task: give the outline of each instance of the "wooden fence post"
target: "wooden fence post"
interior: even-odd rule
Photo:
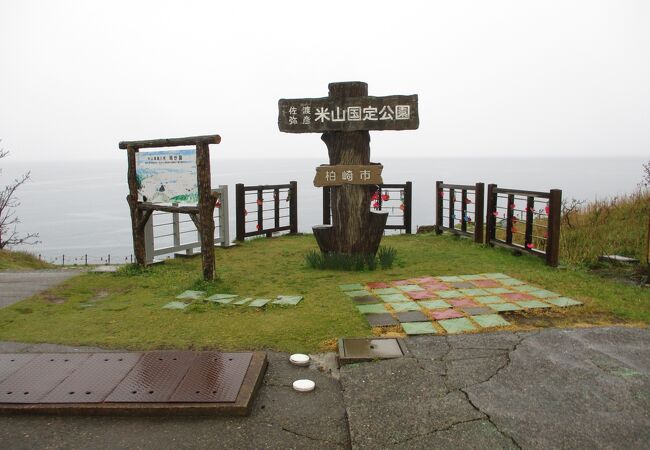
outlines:
[[[412,181],[407,181],[405,185],[404,194],[404,208],[403,215],[405,231],[406,234],[412,234]]]
[[[482,244],[484,241],[484,221],[485,217],[484,202],[484,183],[475,183],[475,216],[474,239],[475,243]]]
[[[199,219],[201,238],[201,251],[203,275],[204,280],[210,281],[214,280],[215,270],[214,241],[214,233],[215,229],[213,213],[214,214],[215,201],[212,196],[211,183],[211,176],[209,152],[209,147],[207,143],[197,143],[196,150],[197,179],[199,199],[198,198]]]
[[[490,241],[496,237],[496,218],[494,214],[496,212],[497,200],[497,184],[488,184],[487,205],[486,228],[486,243],[490,243]]]
[[[244,184],[238,183],[236,186],[235,198],[236,202],[235,206],[236,226],[236,241],[244,241],[245,229],[245,222],[246,218],[244,213],[246,208],[245,201],[245,195]]]
[[[562,191],[558,189],[552,189],[550,192],[548,222],[548,236],[546,248],[546,263],[550,266],[557,267],[559,260],[560,223],[561,219],[561,207]]]
[[[435,219],[436,227],[436,234],[442,234],[443,220],[443,203],[444,201],[443,196],[444,194],[442,186],[444,181],[436,181],[435,186],[435,193],[436,221]]]
[[[290,184],[289,194],[290,196],[290,234],[298,234],[298,212],[297,210],[298,206],[297,202],[298,198],[297,191],[297,181],[291,181]]]

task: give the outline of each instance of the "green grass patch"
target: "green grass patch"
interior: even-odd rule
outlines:
[[[163,264],[144,269],[128,266],[116,273],[84,273],[49,291],[0,310],[0,340],[85,345],[133,349],[179,348],[188,349],[271,349],[294,352],[311,352],[324,349],[341,336],[372,336],[372,330],[347,296],[338,289],[339,284],[385,281],[424,276],[473,274],[487,272],[500,272],[584,302],[584,306],[563,309],[559,312],[535,312],[535,317],[546,317],[555,325],[650,322],[650,290],[597,277],[581,269],[555,269],[545,266],[539,258],[530,256],[514,257],[509,251],[477,245],[467,240],[445,235],[421,234],[385,237],[383,243],[396,249],[399,255],[390,269],[373,271],[349,272],[310,269],[305,263],[304,254],[318,248],[313,237],[305,235],[253,240],[231,249],[216,251],[217,279],[209,284],[201,280],[200,258],[169,260]],[[255,308],[207,303],[196,301],[182,312],[161,308],[187,289],[206,291],[208,296],[217,293],[232,293],[255,298],[272,298],[278,295],[302,295],[305,299],[296,306],[273,305],[261,310]]]
[[[25,252],[4,250],[0,250],[0,270],[28,270],[52,268],[55,266],[40,260],[32,254]]]

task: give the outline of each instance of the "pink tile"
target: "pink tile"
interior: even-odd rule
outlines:
[[[437,298],[437,295],[435,294],[424,291],[418,291],[416,292],[406,292],[406,295],[415,300],[419,300]]]
[[[506,293],[500,295],[501,297],[510,301],[515,300],[515,301],[526,300],[532,300],[536,299],[536,298],[530,295],[523,293]]]
[[[454,299],[444,300],[456,307],[463,307],[482,306],[468,298],[460,298],[458,299]]]
[[[494,280],[472,280],[471,283],[472,283],[479,288],[487,288],[498,287],[502,287],[502,285],[498,282]]]
[[[459,318],[464,316],[457,311],[453,309],[445,309],[447,310],[437,311],[431,311],[430,314],[434,319],[439,320],[449,319],[454,318]]]
[[[419,278],[413,278],[409,280],[413,282],[414,283],[418,284],[435,283],[437,280],[433,277],[421,277]]]
[[[430,291],[448,290],[452,288],[444,284],[440,283],[427,283],[420,285],[424,288]]]
[[[413,283],[408,280],[400,280],[396,281],[393,281],[392,284],[393,286],[397,286],[413,284]]]
[[[367,286],[372,289],[380,289],[392,287],[388,284],[383,282],[369,282],[371,283],[367,283]]]

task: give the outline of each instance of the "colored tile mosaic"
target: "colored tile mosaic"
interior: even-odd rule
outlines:
[[[405,302],[410,301],[408,298],[401,294],[387,294],[378,296],[385,302]]]
[[[500,303],[504,302],[502,298],[498,296],[482,296],[474,298],[476,301],[482,304],[487,304]]]
[[[371,289],[379,289],[390,288],[390,285],[386,283],[382,282],[369,282],[371,283],[367,283],[367,287]]]
[[[560,297],[560,294],[551,291],[545,290],[539,290],[535,291],[532,291],[528,292],[528,294],[540,299],[546,299]]]
[[[480,306],[480,304],[471,300],[467,298],[462,298],[460,299],[453,299],[449,300],[449,304],[450,303],[455,307],[469,307]]]
[[[438,277],[438,280],[445,282],[460,282],[464,281],[461,277],[457,276],[442,276]]]
[[[356,283],[354,284],[345,284],[339,285],[339,289],[343,291],[349,291],[362,290],[365,288],[360,284]]]
[[[526,301],[521,301],[515,302],[519,305],[524,308],[528,308],[532,309],[537,308],[549,308],[550,306],[549,304],[536,300],[530,300]]]
[[[374,292],[375,294],[382,295],[395,294],[399,294],[402,292],[396,288],[392,288],[388,287],[390,288],[385,288],[375,289]]]
[[[461,310],[462,311],[468,315],[473,316],[490,314],[494,314],[494,310],[489,307],[462,307]]]
[[[437,295],[426,291],[423,291],[419,292],[407,292],[406,295],[412,299],[415,300],[421,300],[435,298],[437,297]]]
[[[396,280],[398,281],[393,281],[391,284],[394,286],[400,286],[412,284],[409,280]]]
[[[485,315],[475,316],[471,318],[483,328],[494,327],[498,327],[507,326],[511,324],[497,314],[488,314],[490,315]]]
[[[502,273],[486,273],[482,274],[479,274],[486,278],[491,279],[504,279],[511,278],[507,275]]]
[[[376,314],[387,313],[387,311],[383,304],[372,304],[368,305],[356,305],[356,309],[363,314],[369,314],[373,313]]]
[[[461,275],[460,278],[466,280],[472,280],[470,281],[477,280],[484,280],[485,278],[485,276],[476,274],[474,275]]]
[[[521,309],[523,308],[513,303],[495,303],[489,305],[490,307],[491,308],[498,312],[516,311]]]
[[[421,285],[429,283],[434,283],[437,281],[436,278],[432,277],[422,277],[418,278],[414,278],[407,280],[412,282]]]
[[[515,291],[522,292],[529,292],[538,290],[538,288],[534,286],[528,285],[520,285],[516,286],[512,286],[511,289]]]
[[[486,291],[482,289],[476,288],[472,289],[461,289],[460,292],[462,292],[464,296],[476,296],[489,295],[489,292]]]
[[[464,332],[469,331],[474,331],[476,328],[469,319],[465,318],[458,318],[454,319],[441,320],[437,322],[450,334],[455,334]]]
[[[500,283],[494,280],[488,280],[483,279],[479,280],[476,280],[472,281],[473,285],[479,288],[496,288],[501,287]]]
[[[364,315],[371,327],[378,327],[393,326],[399,323],[391,314],[387,313],[370,313]]]
[[[430,314],[434,319],[439,320],[458,318],[463,317],[463,315],[457,311],[453,309],[445,309],[447,310],[443,310],[431,311]]]
[[[367,296],[372,294],[368,291],[364,290],[356,290],[352,291],[345,291],[345,294],[351,297]]]
[[[463,293],[457,290],[451,290],[447,291],[438,291],[437,294],[440,298],[447,299],[456,298],[460,298],[465,297]]]
[[[455,288],[456,289],[470,289],[475,287],[474,284],[468,281],[464,281],[460,282],[454,282],[450,283],[451,287]]]
[[[178,299],[200,299],[204,297],[206,293],[203,291],[199,291],[187,290],[175,297]]]
[[[388,303],[393,309],[393,310],[397,312],[414,311],[419,311],[420,309],[419,305],[415,302],[407,301],[408,302],[394,303]]]
[[[498,281],[502,282],[500,283],[506,286],[512,286],[521,285],[525,284],[521,281],[516,279],[509,278],[505,278],[507,279],[501,279]]]
[[[425,289],[417,285],[411,284],[407,285],[404,285],[398,286],[398,289],[405,292],[417,292],[424,291]]]
[[[374,296],[364,296],[362,297],[353,297],[352,300],[355,304],[369,304],[380,303],[383,301],[379,298]]]
[[[408,311],[404,312],[398,312],[396,315],[398,320],[403,323],[408,322],[425,322],[430,321],[429,317],[420,311]]]
[[[401,325],[403,329],[406,333],[408,335],[435,334],[437,333],[431,322],[414,322],[412,323],[402,323]]]
[[[451,289],[448,285],[440,283],[427,283],[422,285],[425,288],[430,291],[449,290]]]
[[[501,294],[510,293],[514,292],[512,290],[507,288],[500,287],[498,288],[484,288],[484,290],[488,292],[490,294]]]
[[[551,303],[552,305],[562,307],[572,306],[577,305],[581,305],[582,303],[573,299],[565,297],[561,297],[559,298],[551,298],[545,299],[545,302]]]
[[[506,300],[511,301],[515,301],[532,300],[536,298],[526,293],[507,293],[505,294],[501,294],[501,297]]]
[[[419,305],[424,308],[429,309],[435,309],[450,308],[452,305],[448,303],[443,300],[431,300],[429,301],[424,301],[418,302]]]

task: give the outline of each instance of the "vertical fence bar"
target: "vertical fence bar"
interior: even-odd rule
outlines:
[[[257,211],[257,220],[256,231],[260,232],[264,229],[263,218],[263,207],[264,209],[263,200],[263,190],[260,188],[258,188],[256,197]],[[271,237],[273,233],[267,233],[266,236]]]
[[[323,219],[322,223],[325,225],[331,225],[331,191],[330,187],[325,186],[327,187],[323,187],[323,196],[322,215]]]
[[[526,213],[526,219],[525,242],[525,247],[530,250],[533,239],[532,240],[534,220],[535,196],[527,196]]]
[[[490,243],[491,240],[495,239],[496,235],[496,219],[495,212],[496,214],[497,192],[497,184],[488,184],[487,205],[487,216],[486,243]]]
[[[561,207],[562,191],[558,189],[552,189],[550,192],[548,220],[548,236],[546,248],[546,264],[553,267],[557,267],[559,260],[560,223],[561,217]]]
[[[144,227],[144,236],[145,258],[145,264],[152,264],[154,257],[154,238],[153,219],[154,215],[151,214]]]
[[[220,241],[221,245],[226,247],[230,245],[229,230],[229,212],[228,189],[228,185],[220,185],[219,189],[221,193],[221,206],[219,209],[220,237]]]
[[[65,266],[65,256],[63,253],[62,258],[62,266]]]
[[[455,189],[450,188],[449,191],[449,209],[448,214],[449,224],[448,228],[452,230],[456,229],[455,228],[454,220],[455,212]]]
[[[514,207],[513,209],[514,201],[514,195],[511,194],[507,196],[507,209],[506,232],[506,244],[512,244],[513,239],[514,219],[513,220],[514,214]]]
[[[245,211],[246,207],[245,202],[245,193],[244,184],[238,183],[236,186],[236,238],[237,241],[244,241],[245,229]]]
[[[474,203],[475,213],[474,242],[481,244],[484,242],[484,222],[485,218],[484,199],[484,183],[475,183],[475,190]]]
[[[297,202],[298,198],[297,189],[297,181],[291,181],[290,184],[290,234],[298,234],[298,212],[297,210],[298,206]]]
[[[412,234],[412,181],[407,181],[405,185],[404,192],[404,203],[403,203],[405,207],[403,212],[404,220],[405,234]]]
[[[176,212],[172,212],[172,226],[173,242],[173,246],[176,247],[180,246],[180,215]],[[173,203],[172,206],[177,207],[179,203]]]
[[[436,194],[435,202],[436,218],[435,216],[436,232],[437,234],[441,234],[443,231],[442,227],[444,226],[443,221],[443,204],[444,198],[443,181],[436,181],[435,186],[435,196]]]
[[[274,191],[273,195],[274,203],[274,225],[276,229],[280,227],[280,192],[279,188],[275,188]]]
[[[466,221],[467,213],[467,191],[466,189],[462,189],[461,194],[461,231],[466,232],[467,230],[467,219]]]

